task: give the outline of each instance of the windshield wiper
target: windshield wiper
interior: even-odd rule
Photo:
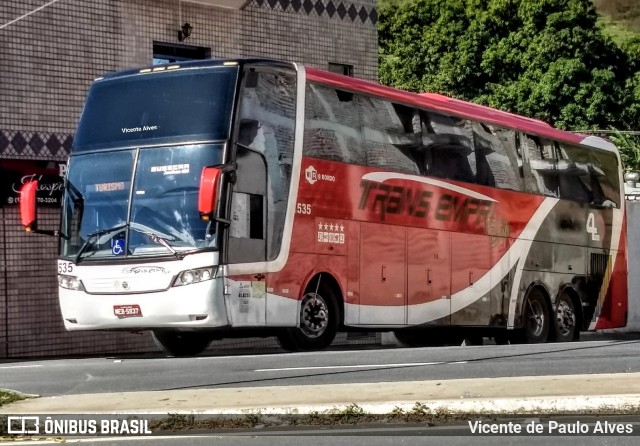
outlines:
[[[160,244],[168,249],[173,254],[179,259],[180,259],[180,255],[179,254],[168,242],[165,238],[160,237],[158,234],[149,232],[142,232],[144,235],[148,236],[150,240],[156,243]]]
[[[186,256],[194,251],[189,251],[181,253],[174,249],[168,242],[171,241],[176,241],[175,237],[168,235],[144,225],[134,222],[130,222],[130,228],[139,232],[148,237],[152,241],[161,245],[169,250],[178,260],[182,260]]]
[[[128,227],[128,224],[124,224],[118,225],[111,228],[96,231],[91,233],[87,235],[87,239],[81,247],[77,254],[75,258],[75,264],[77,265],[81,259],[82,256],[86,251],[93,243],[94,238],[102,236],[108,234],[117,232]]]
[[[147,226],[132,221],[131,223],[118,225],[111,228],[96,231],[87,235],[87,239],[81,247],[75,258],[75,264],[78,264],[86,250],[93,244],[93,240],[98,237],[117,232],[124,229],[129,228],[134,230],[148,237],[152,241],[161,245],[169,250],[178,260],[182,260],[187,255],[192,253],[192,251],[181,253],[174,249],[168,242],[176,239],[171,236],[155,230]]]
[[[147,231],[142,230],[133,226],[131,228],[137,230],[148,237],[152,241],[161,245],[167,248],[178,260],[182,260],[184,256],[177,252],[167,241],[175,240],[174,238],[166,237],[162,237],[160,233]]]

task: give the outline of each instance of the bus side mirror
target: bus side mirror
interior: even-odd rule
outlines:
[[[199,192],[198,207],[201,219],[205,221],[211,221],[214,217],[218,202],[218,190],[222,175],[222,169],[215,167],[205,167],[202,172]]]
[[[37,220],[36,197],[36,192],[38,188],[38,181],[32,181],[23,185],[20,192],[20,212],[22,224],[26,232],[37,232]]]

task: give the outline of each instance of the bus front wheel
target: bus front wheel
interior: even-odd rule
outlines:
[[[161,348],[165,353],[171,356],[178,357],[196,356],[204,351],[212,340],[211,336],[205,333],[156,330],[151,333],[157,346]]]
[[[331,287],[321,285],[316,292],[308,292],[302,297],[300,308],[300,325],[295,328],[287,329],[278,334],[277,338],[282,348],[289,351],[311,351],[326,348],[331,344],[337,332],[339,324],[339,313],[337,301]]]

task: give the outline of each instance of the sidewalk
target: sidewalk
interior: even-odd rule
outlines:
[[[456,413],[500,414],[535,413],[634,413],[640,411],[640,373],[519,377],[354,384],[178,390],[76,395],[28,399],[0,407],[0,414],[139,414],[296,414],[323,413],[340,410],[356,404],[368,414],[386,414],[399,409],[410,411],[418,402],[432,411],[445,410]]]

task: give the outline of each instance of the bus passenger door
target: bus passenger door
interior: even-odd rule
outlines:
[[[246,269],[252,271],[251,280],[261,298],[252,302],[259,309],[260,325],[293,326],[299,317],[299,303],[297,299],[300,280],[287,274],[267,273],[269,262],[286,260],[287,238],[285,221],[291,182],[296,122],[296,101],[297,97],[296,74],[292,69],[270,66],[245,64],[242,74],[242,82],[238,102],[239,111],[236,120],[236,147],[239,169],[243,169],[242,162],[247,166],[244,172],[238,172],[238,182],[233,190],[256,195],[255,212],[250,221],[253,232],[235,244],[239,250],[251,249],[251,253],[231,253],[241,262],[254,264]],[[240,182],[245,183],[250,190],[244,190]],[[248,321],[254,321],[253,315]]]
[[[449,232],[414,228],[408,228],[407,246],[408,254],[408,325],[415,325],[427,324],[432,325],[450,325],[450,306],[451,300],[450,283],[451,268],[450,257],[450,237]]]
[[[406,297],[405,288],[406,266],[406,228],[397,226],[362,223],[360,237],[360,324],[381,326],[390,325],[404,325],[406,320]]]
[[[491,286],[490,270],[491,262],[491,240],[490,236],[465,233],[455,233],[451,233],[451,291],[452,295],[451,304],[451,325],[466,326],[485,326],[489,324],[491,311],[489,298]]]
[[[267,179],[265,161],[262,155],[254,151],[238,146],[237,151],[237,181],[232,186],[231,210],[226,257],[229,265],[265,262],[266,258],[266,217],[265,200]],[[227,304],[230,309],[233,326],[247,326],[266,325],[266,288],[264,275],[257,274],[250,277],[244,277],[231,283],[231,293]]]

